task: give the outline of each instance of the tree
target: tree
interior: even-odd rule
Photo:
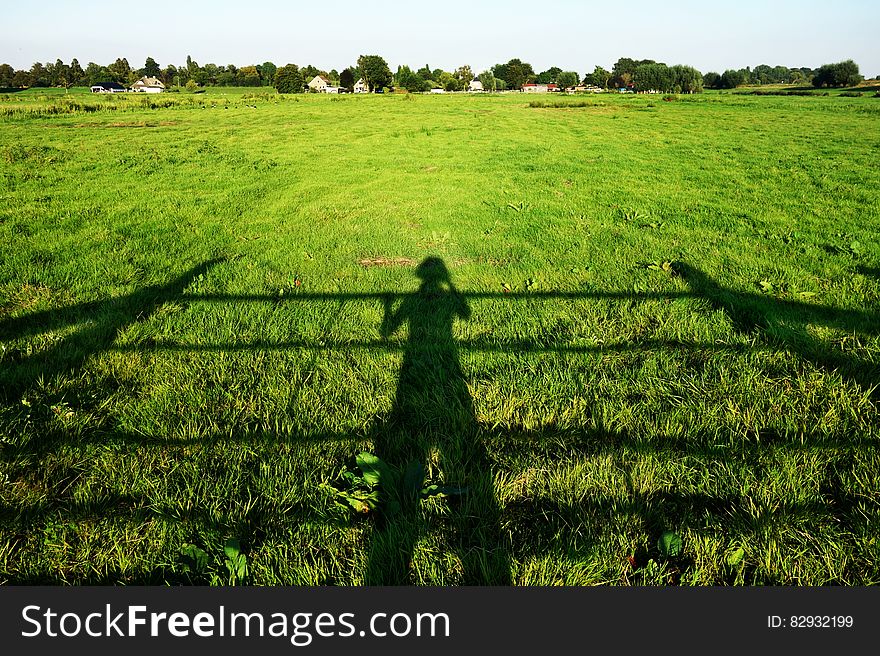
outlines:
[[[277,69],[275,80],[275,87],[281,93],[302,93],[304,86],[303,76],[299,69],[299,67],[293,64],[289,64]]]
[[[112,81],[113,76],[108,69],[93,62],[89,62],[84,72],[87,84],[90,86],[100,82],[107,82]]]
[[[157,62],[153,58],[148,56],[146,59],[144,67],[142,70],[144,76],[154,77],[158,77],[160,73],[161,69]]]
[[[433,80],[433,75],[432,71],[427,64],[422,68],[415,72],[425,80]]]
[[[354,72],[351,67],[346,67],[340,74],[339,78],[340,86],[346,88],[351,92],[356,81],[355,77]]]
[[[442,71],[437,81],[440,85],[440,87],[447,91],[452,92],[462,90],[461,81],[459,80],[451,73],[444,71]]]
[[[131,69],[129,64],[126,58],[118,58],[114,63],[107,66],[107,69],[110,73],[113,81],[122,83],[127,82]]]
[[[639,66],[648,65],[658,63],[653,60],[646,59],[644,60],[634,60],[630,58],[620,58],[615,64],[611,73],[611,81],[618,87],[627,87],[633,83],[635,71]]]
[[[300,69],[304,80],[307,83],[311,81],[315,77],[319,75],[326,75],[324,72],[312,65],[306,65]]]
[[[584,82],[586,84],[591,84],[600,88],[607,89],[610,80],[612,76],[612,73],[602,67],[597,65],[592,73],[585,77]]]
[[[532,81],[536,77],[533,69],[531,65],[522,61],[517,58],[513,58],[505,66],[505,70],[507,77],[503,78],[507,84],[508,88],[519,89],[528,82]]]
[[[704,86],[707,88],[711,88],[714,89],[719,88],[721,77],[718,73],[714,72],[707,72],[703,77]]]
[[[484,91],[491,92],[496,90],[497,83],[496,79],[491,70],[487,70],[480,74],[478,77]]]
[[[703,89],[703,78],[700,72],[693,67],[680,65],[676,65],[669,68],[672,80],[673,90],[677,89],[679,93],[702,93]]]
[[[35,62],[30,69],[30,86],[37,87],[46,87],[50,85],[49,77],[45,67],[39,62]]]
[[[854,86],[861,82],[864,78],[860,75],[858,66],[852,59],[834,64],[826,64],[820,67],[816,72],[811,84],[816,87],[837,87]]]
[[[169,64],[167,68],[163,69],[160,74],[160,78],[167,87],[172,85],[179,81],[179,73],[177,68],[173,64]]]
[[[236,75],[230,71],[229,71],[227,67],[221,67],[221,69],[218,73],[216,78],[216,82],[218,86],[236,86]],[[274,83],[274,77],[273,80]]]
[[[805,67],[796,69],[792,69],[792,76],[793,82],[800,83],[810,83],[814,76],[815,72],[811,68]]]
[[[775,66],[771,74],[771,79],[777,83],[790,83],[792,80],[792,72],[790,68],[783,66]]]
[[[624,57],[619,59],[614,65],[611,72],[611,79],[616,87],[626,86],[631,82],[636,68],[643,63],[629,58]]]
[[[76,58],[71,60],[70,68],[70,75],[72,86],[83,86],[85,83],[85,74],[81,66]]]
[[[562,69],[558,67],[551,67],[551,68],[537,75],[536,82],[540,84],[544,84],[557,83],[558,74],[562,73]]]
[[[454,76],[462,82],[462,87],[466,89],[470,84],[470,83],[475,77],[469,65],[465,65],[460,67],[454,72]]]
[[[365,83],[368,87],[370,92],[385,87],[390,86],[392,81],[392,74],[386,61],[381,56],[375,55],[362,55],[358,58],[357,65],[360,70]]]
[[[28,71],[19,70],[15,72],[12,81],[12,86],[16,88],[23,88],[32,86],[32,79]]]
[[[733,89],[744,83],[744,77],[743,72],[730,69],[722,74],[720,79],[718,88],[725,89]]]
[[[501,80],[506,82],[508,74],[507,68],[507,64],[497,64],[490,71],[497,80]]]
[[[411,70],[409,67],[404,65],[399,67],[395,79],[395,86],[405,89],[410,92],[419,92],[428,90],[427,81],[423,80],[421,76]]]
[[[754,81],[759,84],[778,84],[791,82],[792,77],[792,71],[788,67],[780,66],[771,67],[765,64],[761,64],[752,71],[752,76]]]
[[[275,64],[271,62],[264,62],[263,64],[257,67],[261,78],[261,84],[264,86],[272,86],[274,81],[277,68]]]
[[[53,86],[68,88],[73,85],[70,76],[70,68],[59,59],[58,58],[53,66],[49,69],[50,79]]]
[[[192,79],[187,81],[185,87],[188,93],[194,93],[200,86]]]
[[[5,63],[0,65],[0,87],[5,88],[9,88],[13,86],[13,79],[15,75],[15,72],[11,65]]]
[[[632,72],[632,82],[636,91],[650,91],[669,92],[673,90],[674,85],[672,73],[668,67],[664,64],[651,63],[649,64],[641,64]]]
[[[200,67],[196,61],[194,61],[188,54],[187,58],[186,69],[186,74],[187,78],[193,80],[202,87],[208,82],[208,75],[206,71]]]
[[[201,74],[199,77],[202,85],[217,85],[217,78],[220,72],[220,68],[218,65],[211,63],[207,63],[201,70]]]
[[[186,64],[185,68],[187,76],[191,77],[193,72],[199,68],[197,63],[192,59],[191,55],[187,55]]]
[[[562,71],[557,76],[556,83],[560,88],[565,89],[577,86],[579,79],[578,73],[573,71]]]
[[[253,87],[260,86],[261,81],[259,73],[256,66],[244,66],[238,70],[237,81],[238,85],[241,86]]]

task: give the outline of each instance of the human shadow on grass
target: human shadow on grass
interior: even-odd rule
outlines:
[[[388,491],[391,503],[386,505],[375,532],[365,579],[368,584],[403,584],[416,582],[411,566],[417,541],[425,532],[420,505],[419,491],[429,459],[436,456],[443,487],[456,492],[449,497],[452,524],[462,568],[462,582],[466,584],[501,585],[510,583],[510,569],[507,559],[508,549],[501,538],[498,503],[495,498],[493,475],[459,357],[452,326],[456,318],[467,320],[471,315],[470,307],[455,287],[443,260],[431,257],[419,264],[414,274],[422,280],[418,291],[405,297],[395,310],[391,297],[386,300],[381,333],[384,340],[390,338],[404,323],[408,323],[408,335],[391,415],[374,428],[377,456],[396,470],[397,490]]]
[[[548,292],[504,294],[458,292],[442,259],[428,258],[415,270],[422,283],[415,293],[304,293],[281,300],[275,295],[223,295],[186,292],[188,286],[217,262],[207,261],[162,286],[150,287],[120,298],[0,321],[0,340],[64,329],[79,328],[44,352],[13,358],[0,374],[1,397],[9,400],[42,378],[77,371],[89,357],[103,351],[221,351],[381,349],[404,352],[392,412],[361,436],[373,441],[376,454],[404,480],[408,471],[464,493],[451,495],[441,507],[454,536],[443,540],[459,553],[462,583],[502,584],[511,582],[509,559],[517,553],[517,531],[537,532],[550,552],[555,532],[541,530],[555,515],[580,517],[578,508],[555,507],[549,500],[538,508],[512,501],[500,509],[492,482],[499,463],[490,462],[486,441],[499,440],[508,445],[515,438],[549,456],[557,443],[560,457],[614,452],[621,449],[673,458],[682,453],[709,460],[726,457],[728,451],[758,457],[763,444],[719,444],[714,440],[638,439],[621,431],[574,426],[557,431],[551,426],[535,429],[494,429],[478,423],[459,359],[461,350],[490,351],[519,350],[576,354],[663,350],[738,351],[760,348],[787,349],[822,368],[833,368],[868,391],[877,387],[878,376],[874,365],[811,338],[805,328],[812,323],[875,336],[880,330],[880,314],[791,301],[724,288],[696,268],[679,262],[675,268],[689,288],[685,291],[653,292]],[[570,299],[632,302],[687,298],[702,299],[725,314],[740,333],[758,336],[757,345],[682,343],[666,339],[588,346],[524,339],[512,341],[454,340],[453,322],[470,318],[469,300],[490,298],[508,301]],[[308,341],[188,344],[170,342],[119,346],[113,343],[118,333],[134,322],[145,320],[164,303],[310,303],[336,300],[382,302],[385,310],[379,339],[356,342]],[[395,511],[379,513],[364,577],[367,583],[387,584],[410,583],[419,577],[410,567],[421,540],[432,538],[419,498],[405,485],[388,491],[397,504]],[[674,497],[659,495],[633,498],[623,505],[598,498],[590,501],[598,514],[632,514],[652,534],[669,524],[666,510],[689,517],[709,513],[724,517],[738,500],[685,494]],[[30,467],[40,468],[40,459],[55,449],[77,449],[96,443],[133,448],[169,445],[166,439],[107,428],[74,436],[57,431],[22,447],[32,455]],[[33,522],[58,514],[131,513],[134,519],[148,517],[148,511],[129,500],[112,507],[73,507],[62,497],[55,504],[12,504],[1,512],[9,520]],[[761,443],[788,449],[861,449],[874,443],[860,437],[761,435]],[[264,431],[239,435],[209,435],[184,442],[221,446],[226,442],[263,442],[351,440],[359,436],[328,432],[286,437]],[[850,505],[842,486],[830,485],[830,498],[839,497],[828,512],[839,513]],[[393,343],[393,335],[406,323],[409,335],[404,343]],[[196,511],[179,520],[201,524],[202,516]],[[258,541],[256,525],[268,522],[265,516],[249,522]],[[210,531],[223,530],[214,517]],[[1,455],[9,463],[10,451]]]

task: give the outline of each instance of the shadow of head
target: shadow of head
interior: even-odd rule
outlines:
[[[431,256],[424,259],[417,267],[414,274],[425,282],[434,282],[438,283],[449,280],[449,272],[443,260],[438,257]]]
[[[440,258],[432,256],[426,258],[416,267],[415,274],[422,282],[421,286],[423,290],[438,290],[443,283],[450,284],[451,281],[449,272],[443,260]]]

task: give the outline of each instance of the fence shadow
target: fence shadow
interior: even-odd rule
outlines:
[[[401,476],[431,461],[442,483],[466,491],[447,500],[452,541],[462,564],[462,583],[488,585],[510,584],[510,559],[520,549],[501,528],[512,522],[527,532],[542,532],[541,524],[558,516],[560,526],[583,520],[586,506],[573,507],[546,498],[533,508],[516,503],[500,508],[494,487],[495,470],[487,452],[487,440],[503,440],[552,453],[552,444],[564,439],[567,454],[579,448],[586,456],[611,452],[623,445],[671,456],[687,451],[711,459],[727,457],[729,449],[708,438],[704,445],[663,440],[651,445],[620,432],[578,428],[558,432],[551,426],[534,429],[488,427],[478,422],[459,356],[462,350],[575,353],[655,350],[664,348],[738,351],[747,348],[783,348],[822,368],[835,370],[875,397],[880,379],[876,365],[830,347],[808,335],[808,323],[871,335],[880,333],[880,311],[858,311],[784,300],[722,287],[697,268],[679,262],[676,267],[688,290],[663,293],[613,292],[551,292],[500,294],[458,292],[443,260],[429,257],[415,269],[420,289],[411,293],[299,294],[281,301],[274,295],[215,295],[187,293],[187,288],[221,260],[205,261],[163,285],[148,287],[123,297],[0,320],[0,342],[62,329],[77,329],[43,352],[7,358],[0,376],[0,400],[9,403],[41,378],[78,370],[91,357],[105,350],[230,351],[288,349],[382,349],[404,353],[392,409],[365,433],[378,455]],[[757,346],[652,341],[587,347],[525,339],[504,343],[454,340],[453,323],[471,318],[470,300],[503,297],[507,302],[565,299],[640,301],[680,298],[702,299],[727,316],[738,331],[759,337]],[[246,303],[251,302],[304,303],[331,300],[382,303],[384,311],[379,340],[338,343],[312,343],[297,338],[281,343],[261,342],[193,345],[170,342],[122,347],[113,343],[118,333],[137,321],[145,321],[166,302]],[[377,520],[363,580],[371,584],[405,584],[414,582],[411,562],[419,541],[428,532],[417,497],[402,489],[394,491],[401,509]],[[623,512],[633,515],[651,531],[659,530],[658,507],[674,502],[685,514],[729,516],[738,500],[682,493],[674,498],[634,498],[628,506],[593,498],[588,505],[593,515]],[[0,504],[0,518],[21,528],[53,513],[69,511],[73,517],[96,512],[130,512],[133,520],[151,515],[132,498],[105,508],[63,499],[59,503]],[[27,446],[34,469],[54,449],[74,449],[111,440],[134,448],[167,445],[165,440],[113,430],[101,433],[72,436],[57,432]],[[205,436],[194,441],[206,445],[226,441],[245,441],[270,447],[286,441],[350,440],[352,435],[330,433],[285,437],[268,433],[243,436]],[[806,436],[797,441],[765,436],[772,444],[793,449],[858,449],[871,443],[858,437],[830,439]],[[764,448],[757,444],[735,446],[739,455]],[[790,504],[792,513],[815,512],[817,508]],[[406,324],[407,341],[394,341],[394,335]],[[143,580],[154,582],[161,573],[149,571]],[[848,513],[851,505],[837,503],[838,513]],[[188,521],[206,521],[195,511]],[[545,535],[551,539],[555,529],[551,525]]]
[[[48,310],[0,321],[0,342],[80,325],[78,330],[63,338],[46,350],[30,355],[13,354],[0,372],[0,400],[13,398],[40,378],[47,378],[66,371],[73,372],[80,368],[89,357],[109,348],[119,333],[132,324],[147,319],[162,305],[180,299],[188,286],[222,260],[214,259],[199,264],[164,285],[149,286],[127,295],[109,300],[83,303],[56,310]]]
[[[856,383],[873,398],[877,400],[880,381],[880,366],[872,364],[841,350],[831,348],[808,333],[807,324],[817,324],[848,331],[874,335],[880,333],[880,313],[841,311],[829,307],[776,299],[753,293],[739,292],[723,288],[699,270],[685,263],[679,263],[678,269],[695,295],[706,299],[716,308],[724,311],[741,333],[753,333],[758,331],[763,341],[792,351],[802,359],[813,363],[820,368],[837,371],[841,376]]]

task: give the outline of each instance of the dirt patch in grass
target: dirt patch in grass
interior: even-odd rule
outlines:
[[[406,267],[413,266],[417,263],[415,259],[407,257],[375,257],[373,258],[363,258],[358,261],[360,265],[366,268],[373,267]]]

